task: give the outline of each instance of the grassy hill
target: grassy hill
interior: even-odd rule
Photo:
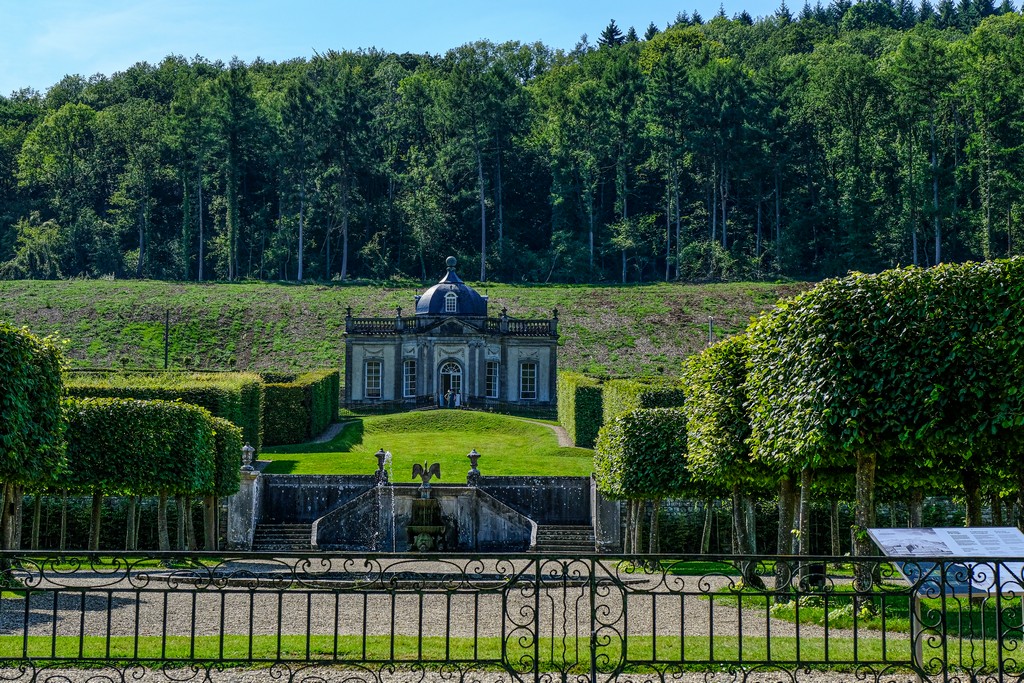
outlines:
[[[272,461],[265,472],[284,474],[372,474],[376,469],[375,452],[380,448],[392,452],[394,481],[409,482],[412,465],[426,461],[441,463],[442,483],[464,482],[469,465],[466,455],[475,447],[481,454],[480,469],[485,475],[510,475],[588,476],[592,470],[592,450],[560,447],[553,429],[542,424],[506,416],[455,410],[434,410],[355,418],[331,442],[267,448],[259,456]]]
[[[75,280],[69,281],[0,281],[0,318],[44,335],[54,334],[69,340],[67,354],[75,366],[162,367],[165,311],[170,317],[170,366],[218,369],[306,369],[343,365],[345,307],[351,306],[355,316],[392,316],[399,305],[407,316],[413,310],[413,296],[425,289],[417,283],[378,285],[303,285],[257,282],[198,284],[146,281]],[[654,374],[675,372],[681,358],[703,347],[707,340],[709,315],[715,317],[716,328],[725,334],[744,328],[751,316],[771,306],[781,297],[790,296],[811,286],[805,283],[730,283],[707,285],[653,284],[622,286],[516,285],[476,285],[480,292],[489,295],[492,315],[505,306],[513,318],[549,317],[557,307],[561,322],[560,367],[608,374]]]

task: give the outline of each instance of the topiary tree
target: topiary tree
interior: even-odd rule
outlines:
[[[204,497],[204,541],[206,550],[217,550],[217,501],[219,497],[232,495],[239,490],[240,480],[241,450],[243,446],[243,431],[226,419],[214,417],[212,421],[215,434],[215,457],[214,476],[211,481],[211,486],[200,492]]]
[[[754,495],[768,488],[767,483],[779,479],[779,474],[763,462],[752,459],[749,446],[750,424],[746,409],[747,339],[746,335],[737,335],[719,342],[688,358],[684,366],[685,404],[683,408],[687,426],[687,465],[695,482],[729,490],[733,499],[733,525],[740,553],[757,554],[756,530],[748,510],[752,510]],[[792,509],[791,503],[780,496],[780,508]],[[780,548],[780,553],[789,554],[789,547]],[[792,519],[785,531],[788,537]]]
[[[0,322],[0,486],[4,502],[0,516],[0,544],[5,549],[16,547],[20,529],[15,530],[13,520],[19,513],[23,485],[53,481],[65,463],[64,418],[61,403],[62,381],[62,353],[50,338],[40,339],[25,331]]]
[[[68,487],[93,494],[93,511],[89,547],[98,551],[101,507],[103,495],[159,495],[158,519],[160,550],[170,550],[170,543],[167,528],[167,495],[182,495],[211,490],[214,480],[215,441],[212,417],[205,409],[185,403],[123,399],[68,399]],[[129,530],[129,546],[135,535]]]
[[[855,555],[869,555],[872,546],[864,530],[874,524],[876,469],[896,470],[907,458],[926,468],[954,465],[961,472],[981,450],[990,451],[993,439],[1013,443],[1024,420],[1024,365],[1018,361],[1024,356],[1024,258],[1001,261],[891,270],[875,275],[857,274],[823,283],[756,319],[749,328],[750,356],[748,386],[754,455],[785,467],[843,467],[856,470]]]
[[[690,489],[691,481],[686,465],[687,436],[685,414],[679,409],[665,408],[632,410],[615,418],[600,429],[594,451],[594,465],[598,490],[611,498],[631,501],[633,510],[629,518],[633,521],[632,528],[627,525],[627,552],[639,553],[639,539],[640,501],[651,500],[655,502],[652,522],[653,552],[656,548],[656,527],[658,502],[665,497],[682,495]]]

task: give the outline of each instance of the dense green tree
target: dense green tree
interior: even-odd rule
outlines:
[[[0,99],[0,261],[4,277],[140,276],[162,278],[285,278],[320,279],[414,275],[429,280],[449,252],[480,266],[480,279],[597,281],[684,277],[819,277],[909,263],[926,264],[1020,253],[1024,228],[1021,122],[1024,62],[1019,15],[1008,5],[979,0],[917,4],[911,0],[806,2],[795,18],[788,7],[761,19],[680,13],[667,29],[630,43],[614,23],[597,46],[584,39],[568,53],[535,44],[474,42],[435,56],[362,51],[330,53],[279,63],[167,58],[157,64],[138,63],[113,76],[68,76],[41,95],[28,89]]]

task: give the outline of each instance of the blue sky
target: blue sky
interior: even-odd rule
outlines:
[[[651,20],[662,27],[681,10],[699,10],[707,19],[718,11],[719,0],[642,1],[578,0],[455,0],[448,2],[405,0],[280,0],[273,2],[266,0],[2,0],[0,8],[0,93],[7,94],[24,86],[43,91],[67,74],[112,74],[140,61],[157,62],[170,53],[228,61],[233,55],[249,61],[258,56],[274,61],[311,56],[314,51],[375,47],[389,51],[438,53],[476,39],[533,41],[540,40],[553,47],[570,49],[584,32],[593,40],[612,17],[624,29],[633,24],[641,34]],[[777,4],[766,0],[727,0],[723,3],[729,16],[745,8],[755,16],[771,13]]]

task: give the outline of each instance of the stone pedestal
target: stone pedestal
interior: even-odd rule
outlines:
[[[240,487],[237,493],[228,498],[227,550],[251,551],[258,513],[261,483],[261,474],[257,471],[246,471],[242,470],[240,478]]]
[[[607,499],[597,488],[596,479],[591,475],[591,507],[592,521],[598,552],[620,552],[622,548],[621,527],[621,507],[619,502]]]

